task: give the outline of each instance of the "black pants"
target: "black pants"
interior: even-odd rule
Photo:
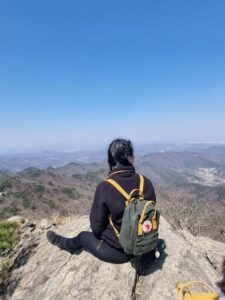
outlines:
[[[59,242],[65,250],[66,250],[73,254],[74,253],[79,250],[85,250],[93,255],[99,259],[106,262],[119,264],[122,263],[128,262],[132,257],[127,255],[123,252],[111,246],[105,241],[97,239],[92,232],[84,231],[80,233],[77,236],[72,238],[60,237]]]

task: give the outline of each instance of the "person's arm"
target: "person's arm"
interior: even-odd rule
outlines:
[[[94,197],[91,209],[90,216],[90,224],[92,231],[96,237],[100,237],[102,232],[105,230],[108,224],[108,218],[109,214],[105,202],[106,195],[105,190],[105,186],[104,182],[103,182],[98,185],[94,195]]]
[[[156,197],[155,190],[153,186],[151,181],[147,178],[144,175],[144,193],[145,199],[152,200],[156,203]]]

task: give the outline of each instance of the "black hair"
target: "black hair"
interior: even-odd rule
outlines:
[[[114,139],[110,144],[108,150],[108,162],[110,170],[117,166],[129,166],[131,165],[129,161],[128,160],[128,156],[134,157],[133,156],[133,154],[134,152],[132,144],[130,140],[120,139]]]
[[[225,257],[222,264],[222,277],[221,281],[217,282],[217,286],[221,289],[222,293],[224,293],[225,295]]]

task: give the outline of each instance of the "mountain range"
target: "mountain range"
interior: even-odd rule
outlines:
[[[204,235],[225,243],[225,146],[212,146],[187,150],[154,152],[136,156],[135,166],[138,173],[142,173],[152,181],[156,191],[158,205],[162,213],[174,228],[186,228],[195,235]],[[70,215],[81,215],[89,213],[96,185],[108,175],[107,167],[103,153],[101,156],[102,162],[93,162],[85,163],[71,162],[59,167],[48,166],[45,170],[31,166],[21,171],[4,170],[0,171],[0,218],[4,219],[17,214],[21,214],[25,217],[35,219],[57,215],[65,216]]]

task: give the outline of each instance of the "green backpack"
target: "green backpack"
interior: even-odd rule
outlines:
[[[129,195],[115,180],[111,179],[107,179],[106,181],[116,188],[125,198],[126,206],[125,210],[123,215],[121,228],[120,233],[114,225],[110,216],[109,221],[123,248],[126,254],[140,255],[151,251],[157,248],[159,221],[160,213],[156,210],[154,201],[148,200],[145,199],[143,194],[144,186],[144,177],[140,174],[140,182],[139,189],[133,189]]]

